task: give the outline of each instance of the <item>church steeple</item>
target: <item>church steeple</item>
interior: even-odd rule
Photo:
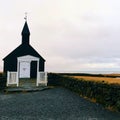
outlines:
[[[26,20],[25,22],[21,35],[22,33],[22,44],[27,44],[28,46],[29,42],[29,39],[30,33],[27,22]]]

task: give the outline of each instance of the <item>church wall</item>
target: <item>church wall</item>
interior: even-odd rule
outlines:
[[[3,70],[6,75],[7,73],[7,71],[17,71],[17,59],[8,59],[10,60],[5,60],[4,63],[4,70]]]
[[[9,59],[8,59],[4,61],[4,72],[7,76],[7,71],[17,71],[17,59],[11,59],[13,58]],[[36,78],[37,72],[37,65],[36,61],[32,61],[31,63],[30,76],[30,77],[35,78]],[[40,60],[39,63],[39,71],[44,71],[44,63],[46,63],[42,60]]]

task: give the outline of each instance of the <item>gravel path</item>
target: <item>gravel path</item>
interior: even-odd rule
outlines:
[[[66,89],[62,88],[52,88],[54,89],[50,89],[38,92],[22,93],[6,94],[8,95],[2,94],[0,94],[0,120],[120,120],[120,113],[112,112],[106,110],[100,105],[92,103],[82,98],[76,94]]]

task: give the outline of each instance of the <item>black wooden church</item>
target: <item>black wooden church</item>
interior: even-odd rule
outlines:
[[[4,73],[7,73],[7,71],[19,71],[19,77],[24,78],[24,77],[31,78],[35,78],[37,74],[37,71],[44,71],[45,60],[30,44],[30,33],[27,22],[26,20],[21,34],[22,36],[22,41],[21,45],[20,45],[14,50],[3,59],[4,63]],[[18,62],[20,58],[21,62]],[[40,61],[36,61],[36,59],[38,60]]]

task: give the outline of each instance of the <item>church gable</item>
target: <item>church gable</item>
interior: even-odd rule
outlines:
[[[27,45],[27,46],[23,44],[22,44],[14,50],[8,55],[2,60],[4,60],[13,59],[19,57],[19,56],[30,55],[38,57],[44,61],[45,61],[43,57],[39,55],[39,54],[31,45]]]

